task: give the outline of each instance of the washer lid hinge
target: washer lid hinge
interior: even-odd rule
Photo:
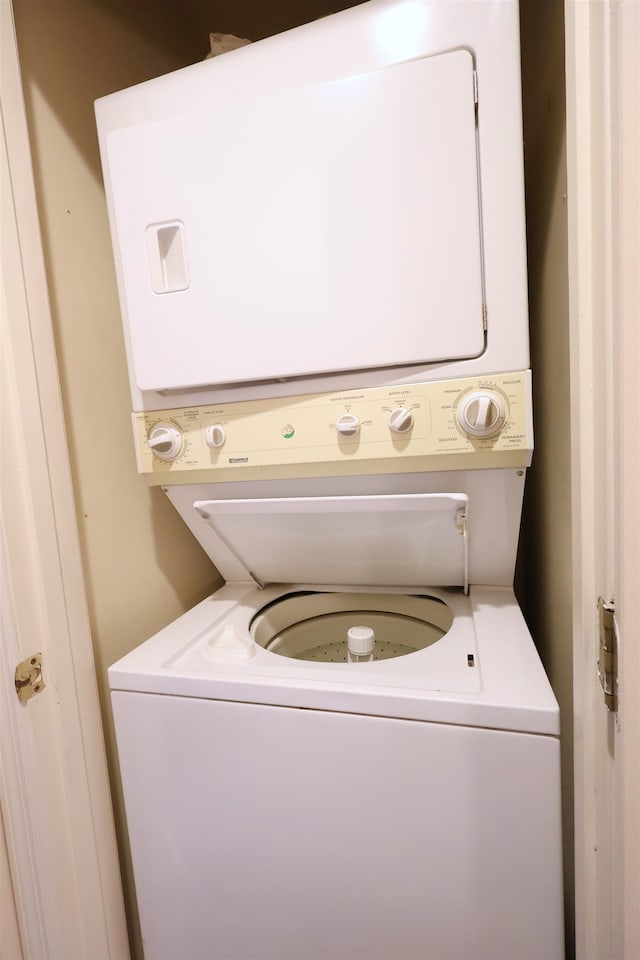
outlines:
[[[617,711],[618,707],[618,634],[615,616],[615,601],[605,601],[601,596],[598,601],[599,635],[599,648],[598,671],[600,683],[603,689],[605,704],[610,711]]]
[[[212,512],[208,511],[206,502],[196,502],[193,507],[201,517],[211,525],[219,539],[230,552],[243,566],[252,582],[261,590],[265,588],[266,585],[264,581],[256,575],[253,572],[242,559],[239,555],[233,544],[229,542],[227,538],[214,526],[214,518]]]
[[[469,569],[468,546],[467,521],[467,515],[466,508],[461,508],[457,511],[456,518],[456,527],[463,538],[464,558],[464,594],[468,596],[469,590]]]

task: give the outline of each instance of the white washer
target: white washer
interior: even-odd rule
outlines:
[[[260,590],[250,583],[228,584],[111,668],[110,683],[146,960],[182,957],[204,960],[533,960],[564,957],[563,937],[558,708],[510,588],[472,588],[466,598],[460,591],[368,588],[350,589],[341,604],[341,588],[301,585],[275,586]],[[370,623],[370,608],[401,606],[408,592],[411,613],[418,595],[454,617],[450,631],[426,649],[390,660],[361,664],[307,662],[291,659],[259,647],[247,658],[251,622],[269,605],[265,618],[279,614],[277,602],[354,610],[352,623]]]
[[[186,957],[212,960],[537,960],[563,957],[563,940],[558,708],[510,587],[424,587],[435,579],[463,584],[468,558],[462,526],[475,504],[464,494],[388,494],[367,496],[199,501],[194,510],[219,542],[222,569],[234,561],[246,571],[112,667],[109,674],[146,958]],[[348,626],[372,626],[382,658],[396,642],[416,652],[360,664],[334,661],[344,659]],[[315,582],[293,583],[301,569],[319,574]],[[259,588],[251,579],[275,577],[289,581]],[[354,581],[354,570],[371,575],[374,586]]]

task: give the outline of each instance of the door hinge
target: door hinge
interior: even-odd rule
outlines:
[[[605,601],[601,596],[598,600],[599,632],[599,648],[598,671],[600,682],[604,692],[604,698],[606,705],[610,711],[616,711],[618,706],[618,643],[617,626],[615,616],[615,603],[611,601]]]
[[[45,688],[45,684],[42,673],[42,653],[36,653],[19,663],[16,668],[15,673],[15,686],[18,698],[22,702],[26,702]]]

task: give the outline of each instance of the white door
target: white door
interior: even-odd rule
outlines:
[[[0,882],[3,895],[1,959],[20,957],[10,900],[25,957],[52,960],[125,960],[128,948],[91,643],[89,633],[64,430],[11,7],[7,2],[0,3],[0,143],[2,238],[0,253],[0,586],[0,808],[4,830],[0,832]],[[42,653],[44,684],[29,702],[19,702],[13,678],[17,663]]]
[[[640,956],[640,752],[640,666],[638,576],[640,565],[639,459],[640,345],[638,330],[640,239],[640,143],[640,5],[632,2],[594,3],[566,0],[568,210],[571,335],[574,594],[575,807],[576,821],[576,950],[579,960],[633,960]],[[598,636],[597,597],[615,601],[619,650],[618,709],[608,710],[597,676]]]

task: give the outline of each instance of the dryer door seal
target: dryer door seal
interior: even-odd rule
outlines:
[[[230,549],[249,577],[261,586],[270,583],[300,583],[331,585],[397,586],[401,587],[458,586],[468,589],[468,542],[466,528],[468,497],[463,494],[416,494],[392,496],[358,496],[196,501],[193,508],[211,527],[220,545],[220,565],[214,553],[212,558],[224,576],[224,559]]]

